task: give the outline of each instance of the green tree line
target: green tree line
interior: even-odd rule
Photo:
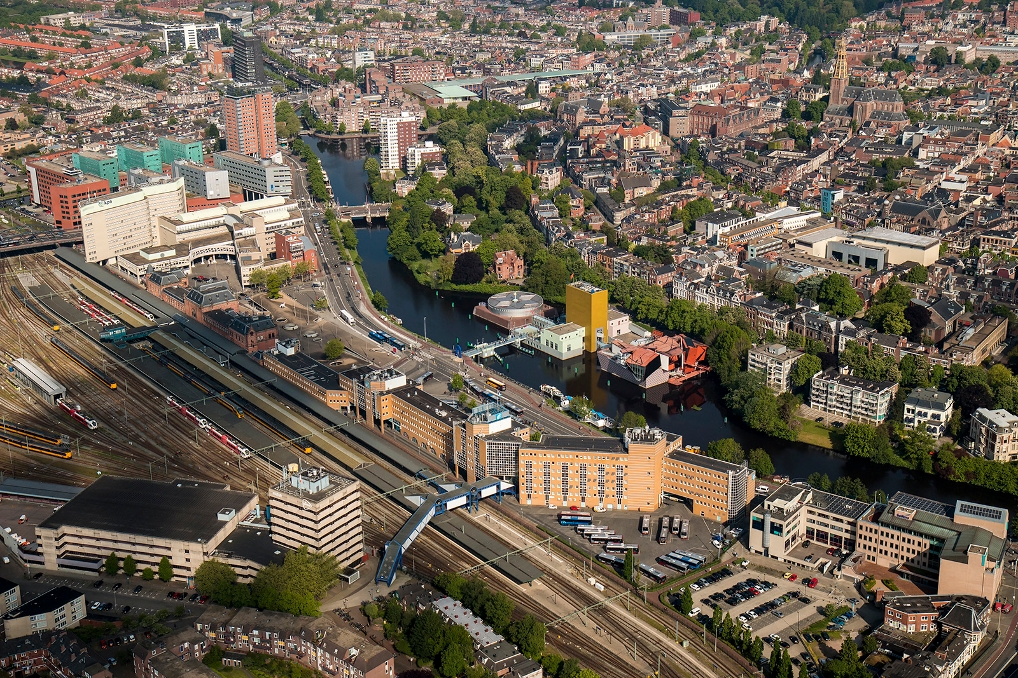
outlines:
[[[316,616],[320,614],[320,601],[338,579],[339,567],[334,556],[311,551],[305,546],[286,555],[282,564],[271,564],[261,569],[251,583],[240,583],[233,568],[227,564],[214,559],[204,562],[195,572],[195,586],[200,593],[207,595],[215,603],[229,607],[256,607],[260,609],[291,613],[295,615]]]

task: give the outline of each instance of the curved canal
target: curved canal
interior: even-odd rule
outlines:
[[[833,479],[843,475],[860,478],[871,491],[879,489],[889,494],[902,490],[947,502],[962,499],[1006,507],[1014,513],[1018,502],[1014,497],[928,475],[846,457],[815,446],[770,438],[748,429],[727,411],[717,381],[710,377],[676,387],[662,386],[645,393],[631,384],[600,372],[592,355],[561,362],[540,353],[534,357],[506,347],[498,357],[484,361],[487,368],[535,389],[542,384],[552,384],[570,396],[584,395],[591,399],[596,409],[614,418],[630,410],[645,416],[649,424],[682,435],[685,443],[705,447],[710,441],[731,436],[746,449],[761,447],[769,452],[778,473],[801,479],[814,472],[825,473]],[[389,302],[389,312],[402,319],[406,328],[447,347],[495,339],[497,329],[472,316],[472,308],[486,296],[434,291],[421,286],[404,266],[390,258],[386,250],[387,228],[358,228],[359,251],[371,288],[380,291]],[[363,158],[310,138],[305,138],[318,154],[332,184],[337,201],[342,204],[362,204],[366,197],[366,176],[363,171]]]

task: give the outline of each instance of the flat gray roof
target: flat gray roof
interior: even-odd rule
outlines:
[[[5,478],[0,484],[0,495],[6,495],[17,497],[63,501],[69,501],[82,492],[82,488],[19,478]]]
[[[878,242],[884,242],[907,247],[917,247],[925,249],[939,244],[940,239],[932,237],[919,235],[880,227],[872,227],[856,233],[848,234],[850,238],[871,240]]]
[[[44,528],[54,529],[73,527],[165,539],[193,542],[210,540],[218,534],[226,524],[218,518],[221,509],[231,509],[240,514],[256,495],[251,493],[228,490],[224,484],[190,480],[156,481],[108,476],[103,476],[39,524],[37,531]]]

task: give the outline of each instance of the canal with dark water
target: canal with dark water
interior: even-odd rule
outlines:
[[[832,480],[844,475],[860,478],[871,491],[882,490],[890,495],[900,490],[951,503],[960,498],[1005,507],[1014,512],[1018,501],[1014,497],[928,475],[849,458],[815,446],[769,438],[747,428],[724,405],[721,388],[712,376],[678,387],[662,386],[645,392],[634,385],[600,372],[592,355],[561,362],[540,353],[533,357],[510,348],[501,349],[499,357],[484,361],[485,367],[535,389],[549,383],[569,395],[590,397],[596,410],[616,419],[628,410],[644,415],[650,425],[683,435],[684,443],[704,447],[713,440],[732,437],[746,449],[761,447],[769,452],[778,473],[801,479],[814,472],[826,473]],[[458,342],[463,346],[495,339],[500,329],[472,316],[472,309],[486,296],[434,291],[419,285],[405,266],[390,258],[386,250],[387,228],[358,228],[359,251],[371,288],[381,292],[389,302],[389,312],[403,320],[405,328],[450,348]],[[304,139],[317,151],[339,204],[363,204],[367,192],[362,156],[309,138]]]

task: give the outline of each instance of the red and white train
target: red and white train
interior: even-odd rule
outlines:
[[[236,454],[245,459],[252,456],[250,450],[230,435],[219,430],[205,418],[195,411],[178,402],[173,396],[167,396],[167,402],[196,425]]]
[[[134,303],[122,295],[114,291],[109,291],[112,297],[137,313],[145,317],[150,321],[154,321],[156,316],[144,310]]]
[[[104,327],[111,327],[120,324],[119,320],[110,315],[90,301],[78,295],[77,302],[80,309],[87,315]]]
[[[70,414],[70,416],[90,430],[95,430],[99,427],[96,420],[91,418],[84,414],[79,406],[61,398],[56,401],[59,407]]]

